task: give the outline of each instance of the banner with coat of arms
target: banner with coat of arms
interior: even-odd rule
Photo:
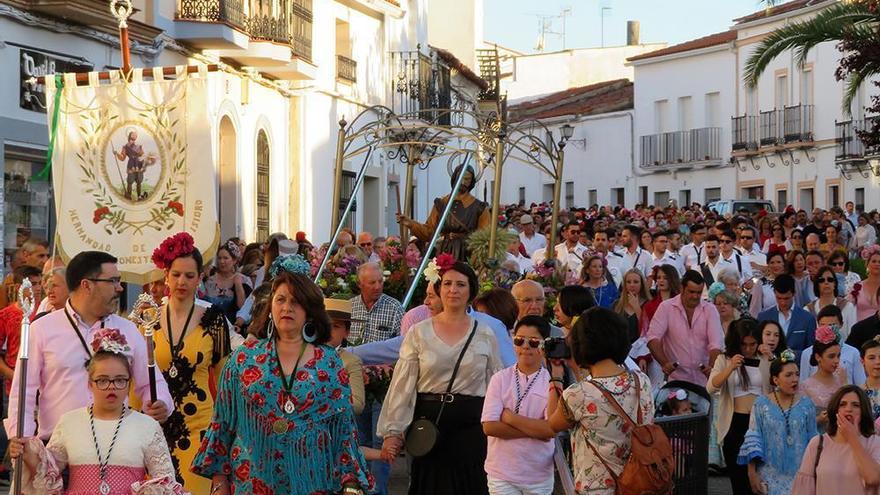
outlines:
[[[48,113],[51,127],[56,91],[61,91],[52,161],[52,175],[57,216],[56,247],[64,262],[84,250],[105,251],[117,257],[124,282],[143,283],[162,277],[151,261],[152,252],[166,236],[183,231],[189,232],[207,259],[213,256],[219,241],[210,127],[207,112],[207,70],[188,75],[185,67],[180,66],[174,78],[165,78],[160,68],[151,71],[152,81],[143,80],[145,70],[135,69],[128,81],[117,71],[110,72],[110,81],[99,82],[98,73],[90,73],[89,84],[77,86],[74,74],[65,74],[60,89],[53,78],[46,78]]]

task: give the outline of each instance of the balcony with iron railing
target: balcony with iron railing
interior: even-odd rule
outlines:
[[[866,146],[864,142],[859,135],[859,132],[870,131],[879,117],[868,117],[870,118],[835,122],[836,138],[836,146],[835,161],[839,162],[860,161],[864,161],[870,158],[880,156],[880,146]]]
[[[310,62],[312,56],[312,0],[278,0],[270,10],[260,9],[247,0],[178,0],[177,20],[182,28],[175,31],[176,38],[198,48],[227,50],[219,55],[237,59],[242,56],[241,64],[247,65],[265,58],[278,59],[277,50],[269,52],[269,57],[265,56],[266,49],[260,50],[259,43],[267,42],[279,44],[289,47],[293,56]],[[250,49],[248,40],[259,44],[251,54],[243,53]]]
[[[783,111],[783,141],[785,144],[803,142],[814,142],[814,136],[813,115],[814,105],[797,105],[784,107]]]
[[[758,137],[757,116],[744,115],[731,117],[732,140],[732,149],[734,152],[743,151],[753,151],[758,149]]]
[[[718,165],[722,164],[721,149],[721,129],[717,127],[709,127],[640,136],[641,166],[645,168],[672,166],[691,166],[699,164],[710,165]]]
[[[418,49],[413,51],[397,51],[391,53],[391,75],[390,79],[391,107],[396,114],[409,114],[418,113],[420,118],[427,120],[441,119],[437,123],[448,124],[449,116],[448,112],[425,112],[430,109],[449,108],[451,101],[451,80],[449,67],[423,53]]]
[[[357,83],[357,62],[349,58],[342,55],[337,55],[337,79],[347,82],[353,83]]]
[[[781,136],[779,127],[778,110],[773,110],[761,111],[759,115],[759,143],[761,147],[771,146],[775,146],[780,142]]]

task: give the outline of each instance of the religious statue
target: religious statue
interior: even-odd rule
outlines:
[[[466,244],[466,240],[471,233],[477,230],[488,226],[491,222],[489,205],[477,199],[470,193],[475,186],[476,182],[473,170],[460,165],[452,173],[451,185],[454,186],[459,173],[465,172],[459,188],[455,193],[450,213],[442,229],[436,253],[448,253],[452,255],[458,260],[467,262],[469,255]],[[450,197],[448,195],[441,198],[435,198],[433,207],[425,223],[419,223],[403,215],[398,215],[398,222],[409,229],[413,235],[424,242],[429,242],[439,223],[442,214]]]

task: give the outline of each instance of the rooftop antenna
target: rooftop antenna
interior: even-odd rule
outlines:
[[[546,48],[546,35],[553,35],[560,36],[562,41],[562,49],[566,50],[566,18],[572,15],[572,7],[564,7],[558,15],[531,14],[539,19],[539,33],[535,48],[539,52],[543,52]],[[561,19],[561,31],[553,31],[553,24],[556,19]]]

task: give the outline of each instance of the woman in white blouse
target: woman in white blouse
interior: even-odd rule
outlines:
[[[442,255],[432,262],[439,270],[440,278],[428,286],[438,293],[443,305],[443,312],[413,326],[405,337],[378,423],[377,434],[384,438],[383,457],[395,458],[402,447],[407,430],[415,419],[429,419],[440,429],[436,444],[425,456],[413,458],[409,494],[428,495],[488,494],[487,481],[484,465],[488,443],[482,430],[481,415],[486,390],[491,376],[502,368],[496,338],[489,327],[474,320],[466,311],[479,290],[477,276],[466,263],[447,261]],[[447,390],[456,363],[462,354],[462,359],[449,396]],[[437,425],[437,417],[442,405],[442,414]]]

